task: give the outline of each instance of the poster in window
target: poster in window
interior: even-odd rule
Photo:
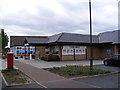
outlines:
[[[112,55],[112,49],[107,49],[106,51],[107,55]]]
[[[63,46],[62,53],[62,55],[73,55],[73,48],[71,48],[68,46]]]
[[[86,46],[63,46],[62,53],[62,55],[73,55],[74,53],[74,47],[75,49],[75,54],[78,55],[82,54],[86,54]]]

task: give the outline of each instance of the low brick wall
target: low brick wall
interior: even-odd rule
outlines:
[[[75,55],[75,60],[74,59],[74,55],[62,55],[62,61],[73,61],[85,60],[86,58],[87,57],[83,54],[84,55]]]

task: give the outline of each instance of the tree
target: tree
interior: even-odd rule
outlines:
[[[0,29],[0,54],[2,51],[2,34]]]
[[[1,29],[2,39],[2,50],[4,51],[6,46],[8,45],[9,39],[7,35],[4,31],[4,29]]]

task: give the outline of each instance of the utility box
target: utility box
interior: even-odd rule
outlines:
[[[14,62],[13,61],[14,53],[10,52],[8,53],[7,54],[7,68],[13,68],[13,64]]]

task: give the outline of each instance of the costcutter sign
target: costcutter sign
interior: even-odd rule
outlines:
[[[86,46],[63,46],[62,53],[62,55],[73,55],[74,53],[74,48],[75,50],[75,54],[78,55],[82,54],[86,54]]]

